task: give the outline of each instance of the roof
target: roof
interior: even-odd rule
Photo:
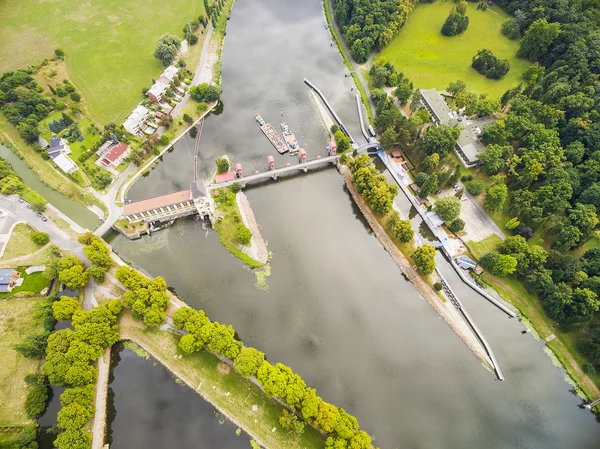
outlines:
[[[75,171],[77,168],[76,164],[68,157],[64,154],[60,154],[53,158],[54,163],[63,171],[63,172],[68,173]]]
[[[234,180],[235,178],[235,173],[233,172],[226,172],[216,176],[214,181],[218,184],[219,183]]]
[[[51,150],[55,150],[64,148],[64,145],[61,138],[54,136],[53,136],[50,141],[50,148]]]
[[[178,68],[172,65],[165,69],[161,75],[161,77],[163,77],[167,78],[170,82],[173,81],[179,70]]]
[[[122,142],[120,142],[113,146],[103,158],[103,162],[107,161],[111,163],[115,162],[118,158],[129,150],[129,146]]]
[[[0,269],[0,285],[8,285],[11,277],[13,273],[15,270],[11,268],[7,269]]]
[[[195,199],[203,197],[208,197],[208,192],[204,181],[202,178],[202,180],[190,182],[190,188],[193,200],[194,199]]]
[[[191,190],[184,190],[140,201],[129,203],[124,206],[124,215],[131,215],[142,212],[183,202],[191,199]]]
[[[114,142],[112,140],[108,140],[100,146],[96,152],[96,154],[102,154],[112,146],[114,145]]]
[[[399,151],[396,150],[391,152],[391,156],[394,158],[402,158],[402,155],[400,151]]]
[[[124,122],[124,127],[128,130],[136,127],[149,112],[147,108],[140,104],[134,110]]]
[[[42,147],[44,149],[48,147],[49,145],[48,141],[41,136],[38,136],[38,142]]]
[[[440,122],[444,124],[447,124],[451,118],[451,110],[443,98],[438,92],[435,88],[427,90],[422,90],[420,91],[423,98],[437,117]]]
[[[152,87],[148,90],[147,95],[150,94],[155,95],[153,96],[158,97],[163,94],[166,90],[168,86],[169,85],[165,84],[160,80],[156,82],[155,82]]]
[[[62,154],[60,149],[55,149],[53,150],[49,148],[48,150],[48,154],[51,159],[54,159],[61,154]]]

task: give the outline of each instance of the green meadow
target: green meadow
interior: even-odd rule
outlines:
[[[90,1],[68,0],[20,0],[0,2],[0,72],[23,67],[54,56],[54,48],[60,48],[65,51],[70,80],[84,96],[93,120],[101,125],[111,122],[121,123],[141,98],[141,88],[150,87],[153,78],[157,78],[163,69],[162,65],[153,55],[156,41],[163,33],[170,32],[181,37],[183,28],[186,22],[205,13],[202,0],[182,0],[167,2],[156,0],[98,0]]]
[[[432,88],[445,89],[449,82],[461,79],[467,84],[467,89],[480,93],[485,93],[498,99],[507,89],[515,86],[520,82],[522,73],[530,66],[528,62],[515,56],[519,46],[518,41],[509,40],[501,32],[502,24],[508,16],[500,8],[492,7],[485,11],[477,10],[475,3],[468,3],[467,17],[471,20],[468,29],[460,35],[452,37],[446,37],[441,34],[440,30],[454,3],[449,1],[437,1],[433,3],[420,3],[409,17],[405,25],[388,46],[376,57],[376,61],[385,58],[412,80],[416,87],[424,89]],[[490,80],[481,75],[471,67],[472,57],[482,48],[490,49],[498,58],[509,60],[512,69],[500,80]]]

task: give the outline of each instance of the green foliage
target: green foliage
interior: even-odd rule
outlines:
[[[75,265],[70,268],[60,271],[58,275],[58,280],[66,285],[70,289],[77,290],[81,288],[87,284],[88,280],[88,276],[81,265]]]
[[[520,44],[518,56],[533,60],[537,60],[545,53],[560,33],[560,23],[550,23],[544,18],[534,21],[528,28]]]
[[[29,385],[30,389],[26,399],[25,406],[27,416],[31,419],[35,419],[42,414],[46,407],[46,403],[48,399],[48,388],[44,376],[32,375],[25,376],[25,382]]]
[[[443,289],[443,285],[441,283],[437,282],[435,283],[434,284],[434,290],[438,292],[442,290]]]
[[[52,303],[52,307],[55,320],[66,320],[71,319],[73,315],[77,312],[82,310],[81,306],[78,300],[74,298],[63,296],[59,300]]]
[[[451,127],[447,125],[440,125],[438,126],[433,126],[428,128],[424,138],[425,149],[429,155],[436,153],[441,156],[442,156],[454,150],[458,138],[460,134],[460,129]]]
[[[478,51],[472,60],[472,67],[480,73],[490,79],[501,79],[510,69],[510,64],[508,60],[499,60],[489,49],[483,49]]]
[[[84,246],[84,252],[92,264],[107,269],[113,264],[113,260],[111,256],[110,251],[107,246],[98,239],[90,242],[88,245]]]
[[[300,434],[304,432],[305,423],[300,421],[295,413],[289,411],[285,409],[283,409],[279,420],[280,424],[284,429],[289,430],[294,430],[295,433]]]
[[[484,192],[485,188],[485,185],[483,181],[478,180],[474,180],[469,182],[466,184],[467,189],[472,195],[477,196]]]
[[[403,243],[409,242],[413,239],[414,233],[411,222],[408,220],[402,220],[396,215],[392,216],[398,219],[391,219],[389,224],[390,230],[393,236],[398,240]]]
[[[35,232],[31,234],[31,240],[36,244],[41,246],[46,245],[49,241],[50,240],[48,234],[43,232]]]
[[[54,443],[58,449],[91,449],[92,438],[89,432],[82,428],[77,430],[69,429],[64,431],[60,433],[54,441]]]
[[[508,196],[508,190],[506,184],[498,184],[488,188],[487,191],[484,206],[487,210],[493,212],[502,210],[505,202]]]
[[[465,15],[466,11],[466,2],[462,1],[459,1],[458,5],[451,10],[441,30],[441,34],[445,36],[454,36],[459,34],[463,32],[468,28],[469,22],[469,18]]]
[[[202,84],[191,87],[189,91],[190,95],[194,99],[199,102],[211,102],[218,101],[222,93],[222,88],[217,85],[210,85],[206,83],[202,83]]]
[[[431,274],[435,269],[435,260],[436,251],[434,247],[428,244],[424,244],[418,248],[411,256],[412,259],[415,264],[417,270],[420,274],[427,275]]]
[[[336,143],[337,149],[338,150],[336,150],[338,154],[344,153],[346,151],[351,148],[350,143],[350,139],[340,130],[339,130],[334,133],[334,139]]]
[[[241,224],[237,227],[236,234],[236,239],[240,244],[247,245],[250,243],[252,237],[252,233],[251,232],[245,225]]]
[[[49,332],[47,331],[37,334],[32,334],[25,336],[22,342],[17,344],[13,345],[13,349],[18,352],[25,357],[30,359],[39,358],[45,355]]]
[[[86,274],[90,277],[91,277],[96,281],[100,283],[104,282],[107,269],[107,268],[99,266],[91,266],[86,270]]]
[[[460,213],[461,207],[461,201],[454,196],[445,196],[447,197],[439,198],[435,203],[434,210],[440,217],[444,222],[448,222],[452,221],[458,217]]]
[[[157,326],[163,322],[166,316],[165,311],[169,302],[169,298],[166,292],[166,283],[163,277],[158,277],[152,280],[149,280],[130,267],[124,266],[117,268],[116,277],[129,290],[122,295],[123,306],[130,307],[135,317],[143,320],[146,325],[151,326]]]
[[[387,183],[385,176],[380,174],[372,164],[368,155],[362,154],[347,165],[353,174],[352,181],[358,191],[364,198],[375,213],[382,216],[388,213],[392,209],[393,198],[398,194],[398,186]]]
[[[461,231],[464,229],[465,223],[463,219],[457,218],[450,223],[449,228],[452,232],[456,233]]]
[[[521,34],[519,25],[517,21],[513,16],[504,22],[502,26],[502,33],[507,37],[514,40],[520,38]]]
[[[220,174],[227,172],[229,170],[230,166],[229,162],[227,158],[222,157],[216,159],[217,172]]]
[[[238,355],[235,359],[233,367],[235,371],[243,377],[248,378],[251,376],[255,375],[265,359],[265,354],[254,348],[248,347],[243,347]]]
[[[181,307],[174,313],[172,318],[174,326],[179,330],[183,330],[186,324],[191,317],[196,313],[194,309],[190,307]]]
[[[181,40],[177,37],[171,34],[167,33],[158,39],[155,51],[154,56],[162,62],[165,67],[170,65],[174,60],[181,46]]]

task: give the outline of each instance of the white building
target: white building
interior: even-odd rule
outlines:
[[[77,166],[69,157],[64,154],[59,154],[52,160],[64,173],[69,174],[77,170]]]
[[[134,135],[139,135],[143,129],[146,121],[147,121],[149,112],[147,108],[140,104],[135,109],[126,120],[123,124],[125,130]]]

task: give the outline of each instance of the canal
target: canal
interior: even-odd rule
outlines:
[[[27,166],[25,162],[14,154],[11,150],[0,143],[0,157],[10,163],[15,172],[25,184],[43,196],[46,200],[81,226],[93,230],[100,222],[98,216],[89,210],[83,205],[52,189],[42,182],[33,170]]]
[[[272,255],[269,273],[257,275],[232,256],[220,244],[216,234],[193,218],[178,220],[172,227],[134,242],[113,234],[110,242],[123,258],[153,276],[162,275],[190,305],[204,309],[212,319],[233,325],[243,341],[265,352],[271,362],[281,361],[294,369],[327,400],[351,412],[376,440],[374,444],[386,449],[401,448],[597,448],[600,428],[591,414],[577,407],[582,403],[565,381],[564,374],[543,351],[544,343],[522,333],[524,325],[509,318],[460,282],[449,266],[440,262],[441,269],[493,347],[507,381],[498,382],[406,280],[368,228],[334,169],[264,183],[246,191]],[[265,169],[267,155],[275,155],[278,166],[293,161],[289,156],[278,156],[260,131],[252,116],[259,113],[276,128],[285,120],[311,156],[325,153],[326,136],[303,78],[308,78],[321,88],[357,140],[360,135],[351,81],[324,25],[322,3],[318,0],[238,0],[234,6],[223,50],[223,113],[206,120],[200,147],[200,177],[212,171],[215,159],[226,152],[248,172]],[[129,191],[129,199],[140,199],[185,188],[192,177],[193,140],[186,138]],[[174,408],[156,407],[143,412],[162,426],[145,425],[144,432],[163,442],[169,425],[178,423]],[[125,429],[129,418],[119,410],[127,405],[117,401],[113,439],[118,425]],[[148,440],[142,439],[129,447],[142,449]]]

